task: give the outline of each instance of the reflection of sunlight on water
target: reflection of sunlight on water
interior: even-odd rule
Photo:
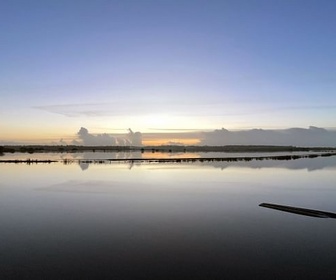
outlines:
[[[198,158],[200,157],[198,153],[172,153],[154,152],[146,152],[142,154],[142,158],[145,159],[162,159],[177,158],[175,159],[184,158]]]

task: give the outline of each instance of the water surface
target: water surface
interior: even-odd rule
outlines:
[[[44,164],[0,164],[0,221],[1,225],[0,246],[0,279],[271,279],[334,279],[336,272],[333,256],[336,252],[336,220],[308,217],[259,207],[260,202],[273,203],[336,212],[336,157],[328,158],[300,159],[293,161],[258,161],[230,163],[226,162],[188,163],[162,163],[132,164],[126,163],[92,164],[83,169],[77,164],[64,165],[60,163]]]

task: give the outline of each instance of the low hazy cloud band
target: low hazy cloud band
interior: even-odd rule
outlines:
[[[213,146],[228,145],[273,145],[296,146],[317,146],[332,147],[336,146],[336,131],[332,131],[312,126],[307,129],[301,128],[293,128],[282,130],[270,130],[256,129],[240,131],[231,131],[224,129],[203,133],[203,137],[200,142],[200,145],[209,145]]]
[[[287,146],[326,147],[336,147],[336,131],[311,126],[307,129],[303,128],[293,128],[281,130],[268,130],[258,129],[235,131],[230,131],[223,128],[209,132],[185,132],[181,133],[177,132],[171,133],[171,140],[167,140],[166,144],[176,145],[178,144],[182,145],[186,143],[175,142],[172,140],[181,136],[181,138],[193,137],[199,139],[198,145],[218,146],[229,145],[270,145]],[[71,143],[76,145],[97,146],[143,146],[143,140],[159,139],[161,133],[149,133],[133,132],[130,128],[128,134],[115,136],[106,133],[100,134],[90,134],[87,128],[81,127],[76,136],[78,137]],[[165,139],[168,139],[169,133],[165,133]],[[63,142],[60,144],[67,144]]]
[[[263,104],[258,103],[253,105],[241,102],[239,104],[240,110],[237,110],[237,104],[223,101],[204,101],[200,104],[190,100],[180,100],[176,101],[166,100],[137,100],[123,102],[119,101],[106,103],[70,104],[56,105],[34,106],[34,109],[42,110],[50,113],[57,114],[69,117],[81,117],[124,116],[132,115],[135,116],[145,115],[149,112],[152,114],[160,114],[165,113],[172,115],[209,116],[225,116],[248,115],[254,115],[262,113],[268,113],[276,111],[290,111],[318,109],[319,110],[328,110],[335,109],[336,105],[332,104],[326,104],[310,106],[275,106],[269,107],[267,103]],[[157,106],[157,103],[165,105],[163,106]]]

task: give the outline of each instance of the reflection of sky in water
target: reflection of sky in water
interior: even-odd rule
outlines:
[[[69,159],[82,160],[80,159],[88,160],[111,159],[130,159],[134,158],[151,159],[158,159],[181,158],[220,158],[243,157],[270,156],[289,155],[299,155],[306,154],[309,152],[296,152],[291,153],[287,152],[249,153],[234,153],[212,152],[201,153],[181,152],[175,153],[177,152],[168,153],[170,152],[156,152],[146,151],[142,153],[140,151],[134,152],[99,152],[85,151],[87,152],[65,153],[35,153],[31,154],[27,153],[6,153],[0,157],[1,160],[11,160],[15,159],[24,160],[29,159],[52,160],[60,160]],[[310,152],[309,154],[313,153],[320,154],[320,152]]]
[[[62,161],[69,160],[68,163],[77,163],[83,171],[87,170],[90,166],[100,164],[109,164],[109,160],[116,160],[147,159],[172,159],[187,158],[192,159],[201,157],[205,158],[259,157],[286,155],[291,153],[175,153],[147,152],[143,153],[139,152],[86,152],[82,153],[42,153],[26,154],[22,153],[6,154],[0,160],[25,160],[29,159],[48,160],[53,160]],[[210,166],[215,168],[224,169],[233,167],[256,168],[254,169],[265,168],[304,169],[311,171],[322,169],[336,169],[336,155],[329,157],[320,157],[312,159],[307,158],[303,158],[292,160],[258,160],[230,162],[224,161],[212,161],[194,162],[189,164],[166,163],[164,167],[161,162],[157,168],[188,168],[189,165],[193,169],[195,165]],[[129,170],[144,163],[137,161],[127,162]],[[295,152],[290,155],[301,155],[307,154],[307,152]],[[155,163],[152,163],[151,166],[152,168]]]
[[[130,170],[128,164],[114,163],[105,165],[92,165],[84,172],[76,165],[50,164],[27,165],[0,164],[0,221],[2,226],[0,244],[0,273],[3,279],[9,279],[13,275],[35,279],[43,274],[45,278],[66,279],[82,278],[97,279],[267,279],[271,276],[279,279],[290,278],[311,279],[333,279],[336,270],[332,256],[336,253],[335,233],[336,227],[334,220],[325,220],[285,213],[259,207],[262,202],[275,203],[335,212],[336,186],[335,170],[331,168],[319,169],[309,173],[307,169],[290,169],[273,166],[262,168],[232,165],[221,170],[210,165],[192,164],[146,164],[136,165]],[[310,166],[322,164],[316,159],[308,159]]]

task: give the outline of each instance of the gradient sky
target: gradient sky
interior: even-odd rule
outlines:
[[[336,127],[336,1],[330,0],[106,0],[1,0],[0,5],[0,141],[33,142],[46,143],[74,137],[81,126],[88,128],[91,133],[127,133],[128,128],[146,133],[212,130],[223,127],[230,129],[307,127],[311,125],[328,128]]]

